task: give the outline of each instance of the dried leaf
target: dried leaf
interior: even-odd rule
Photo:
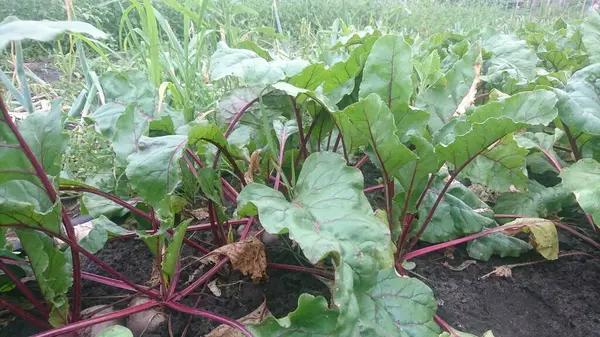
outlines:
[[[233,268],[234,268],[240,271],[245,275],[250,275],[253,280],[258,280],[266,277],[266,268],[267,264],[265,251],[263,243],[258,239],[252,236],[248,239],[223,246],[206,255],[205,258],[214,263],[218,262],[218,255],[226,255],[231,261]]]
[[[247,184],[254,182],[254,174],[260,172],[260,150],[255,150],[251,155],[249,162],[249,165],[247,171],[244,175],[245,180]]]
[[[452,266],[447,262],[442,263],[445,267],[453,271],[462,271],[472,265],[478,263],[474,260],[467,260],[463,262],[458,266],[456,267]]]
[[[455,256],[454,258],[455,247],[449,247],[444,250],[444,257],[448,259],[454,260]]]
[[[471,106],[475,102],[475,98],[477,93],[477,88],[481,80],[481,73],[482,63],[478,62],[473,65],[475,75],[471,87],[467,93],[460,102],[452,116],[453,117],[457,117],[462,115],[466,112],[467,108]]]
[[[495,267],[495,269],[491,272],[481,277],[480,278],[480,279],[484,279],[492,275],[496,275],[495,276],[508,278],[512,277],[512,268],[509,266],[498,266],[500,267]]]
[[[222,294],[220,289],[216,283],[217,283],[217,279],[214,279],[214,280],[207,284],[207,286],[212,293],[217,297],[220,297]]]
[[[271,316],[270,312],[266,305],[266,301],[264,301],[258,308],[249,314],[239,319],[238,318],[238,322],[244,325],[255,324],[261,323],[267,317]],[[219,326],[204,337],[244,337],[245,335],[239,330],[233,327],[224,324]]]

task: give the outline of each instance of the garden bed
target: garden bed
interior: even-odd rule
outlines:
[[[418,277],[434,289],[438,303],[438,314],[458,329],[480,334],[491,329],[496,337],[554,337],[559,336],[586,337],[594,336],[600,329],[600,308],[597,304],[600,299],[600,288],[597,284],[600,274],[600,259],[595,256],[565,256],[555,261],[546,261],[529,266],[515,267],[511,277],[505,278],[492,275],[484,279],[480,278],[499,266],[542,260],[537,253],[532,253],[519,258],[493,258],[487,262],[477,262],[460,271],[455,271],[443,264],[448,264],[456,269],[469,259],[463,247],[457,247],[451,259],[442,253],[434,253],[417,259],[413,276]],[[198,297],[197,293],[201,292],[200,308],[234,318],[241,318],[256,309],[266,299],[269,310],[278,318],[296,309],[298,296],[303,293],[330,297],[327,286],[311,274],[268,268],[268,282],[256,283],[227,267],[216,279],[222,294],[219,298],[208,289],[199,288],[195,295],[186,297],[182,303],[192,307]],[[144,284],[150,279],[152,255],[142,241],[132,240],[110,242],[97,256],[138,284]],[[89,281],[84,281],[84,307],[114,303],[129,292]],[[268,262],[293,264],[297,265],[301,256],[291,250],[288,242],[281,241],[266,246]],[[570,235],[560,235],[561,254],[584,252],[597,255],[594,250]],[[186,336],[203,336],[213,330],[219,324],[200,317],[193,317]],[[31,329],[30,325],[19,319],[0,331],[0,336],[25,337],[39,331]],[[172,312],[171,321],[173,336],[180,336],[187,324],[189,315]],[[168,324],[164,323],[157,331],[143,334],[147,337],[169,336]],[[181,275],[185,281],[201,264],[192,262],[189,269]],[[102,275],[102,271],[86,260],[84,270]],[[185,249],[183,261],[191,261],[190,249]],[[121,309],[128,302],[124,302],[114,306]],[[198,239],[204,241],[210,238]]]

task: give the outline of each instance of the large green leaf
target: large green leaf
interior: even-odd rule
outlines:
[[[384,173],[390,178],[398,175],[401,168],[408,163],[417,159],[415,155],[405,146],[401,143],[396,134],[394,118],[390,110],[378,94],[371,94],[356,103],[347,107],[342,111],[335,112],[333,114],[337,121],[345,141],[348,149],[354,149],[359,146],[369,145],[368,152],[373,155],[372,159]]]
[[[445,139],[436,146],[436,152],[440,158],[449,162],[456,169],[460,168],[481,153],[489,151],[489,147],[506,135],[515,131],[519,128],[519,125],[512,120],[506,117],[490,118],[482,123],[473,123],[466,133],[461,131],[453,137]]]
[[[47,112],[36,112],[28,116],[19,126],[19,131],[48,175],[57,176],[62,168],[62,153],[66,150],[68,142],[68,136],[63,130],[61,114],[62,104],[61,100],[57,99],[52,102],[51,109]]]
[[[583,159],[569,167],[564,169],[560,176],[566,189],[574,193],[577,201],[583,210],[591,215],[596,224],[600,226],[600,189],[597,187],[600,186],[600,163],[592,159]]]
[[[494,222],[491,218],[491,209],[470,190],[458,181],[451,182],[451,184],[434,213],[429,224],[423,234],[421,239],[424,241],[434,243],[447,241],[471,234],[477,233]],[[433,181],[430,188],[426,192],[421,205],[418,210],[419,218],[419,223],[421,226],[427,216],[430,212],[438,196],[440,191],[446,183],[447,175],[441,173]]]
[[[228,47],[226,42],[220,41],[215,52],[211,57],[210,64],[210,73],[212,82],[231,76],[239,78],[246,86],[262,85],[263,86],[275,83],[287,77],[295,75],[308,65],[306,61],[293,60],[289,61],[285,60],[280,60],[268,61],[261,57],[253,51],[242,49],[236,49]]]
[[[364,98],[372,94],[378,94],[392,112],[406,111],[413,90],[411,77],[413,70],[410,45],[406,42],[402,36],[387,35],[379,38],[374,44],[365,64],[362,79],[360,86],[359,96]]]
[[[130,125],[130,133],[137,129],[142,128],[139,124],[145,124],[144,118],[150,123],[149,129],[164,134],[174,134],[177,128],[184,125],[189,116],[185,116],[182,112],[172,110],[163,100],[159,99],[159,91],[148,78],[146,73],[139,71],[128,71],[126,72],[107,72],[102,75],[100,82],[107,103],[92,112],[89,116],[95,122],[96,128],[107,140],[113,140],[118,120],[127,110],[130,105],[134,106],[133,117],[134,125],[130,122],[125,124]]]
[[[375,217],[367,200],[362,191],[363,185],[362,175],[358,169],[346,166],[346,162],[340,155],[328,152],[310,154],[297,180],[294,199],[289,203],[281,193],[264,185],[250,184],[243,189],[238,198],[238,207],[237,212],[239,216],[254,215],[258,212],[263,227],[270,233],[289,233],[291,238],[297,241],[306,256],[312,263],[316,263],[332,253],[352,266],[358,275],[370,274],[379,269],[377,266],[391,264],[393,251],[389,232],[386,226]],[[355,240],[361,236],[360,243]]]
[[[17,230],[17,234],[21,243],[31,262],[32,268],[41,291],[48,303],[52,304],[49,322],[54,326],[61,326],[67,323],[68,319],[68,303],[67,292],[72,284],[72,269],[63,252],[54,246],[54,240],[41,232],[26,230]]]
[[[125,166],[127,163],[127,157],[133,153],[139,150],[139,142],[141,137],[147,135],[149,128],[149,120],[140,114],[135,112],[135,108],[133,105],[129,105],[123,114],[119,116],[116,122],[114,133],[111,144],[116,156],[116,160],[119,165]]]
[[[482,184],[493,190],[502,191],[509,191],[511,185],[520,189],[527,188],[528,178],[525,163],[525,158],[529,151],[523,147],[519,146],[512,135],[507,135],[489,149],[485,151],[478,156],[461,172],[461,176],[468,178],[473,182]]]
[[[13,180],[0,184],[0,224],[15,224],[22,223],[30,226],[43,228],[55,233],[60,233],[61,217],[61,208],[59,200],[53,204],[45,190],[43,188],[25,180]]]
[[[555,89],[559,99],[557,106],[561,120],[567,124],[570,128],[593,135],[600,135],[600,64],[593,64],[574,73],[567,83],[565,92]]]
[[[491,57],[484,62],[484,75],[482,79],[490,84],[494,87],[503,91],[512,93],[511,87],[515,84],[525,84],[535,76],[536,71],[537,57],[534,51],[528,48],[525,41],[512,34],[508,35],[490,31],[483,32],[483,47],[485,51],[491,53]]]
[[[600,63],[600,16],[596,10],[591,10],[582,25],[583,34],[582,39],[590,59],[591,63]]]
[[[375,43],[378,39],[377,37],[370,37],[365,40],[363,44],[353,49],[347,60],[337,62],[327,70],[326,78],[323,84],[323,93],[334,103],[339,102],[343,96],[352,93],[355,88],[355,78],[363,68],[368,57]]]
[[[335,153],[323,152],[310,155],[305,162],[297,182],[292,202],[288,202],[281,193],[263,185],[251,184],[243,189],[238,199],[238,216],[258,214],[264,228],[271,233],[288,233],[299,245],[308,259],[314,264],[332,253],[336,267],[335,309],[329,310],[324,299],[302,295],[298,309],[287,317],[279,320],[269,319],[261,325],[252,329],[261,336],[312,336],[316,334],[328,336],[410,336],[416,334],[425,337],[437,337],[439,329],[432,320],[436,307],[431,290],[419,281],[398,276],[393,268],[393,246],[387,226],[375,217],[362,191],[364,178],[357,169],[347,166],[343,157]]]
[[[557,115],[557,111],[555,108],[557,101],[556,95],[552,92],[547,90],[537,90],[518,93],[512,96],[503,97],[496,101],[490,102],[482,106],[478,106],[468,118],[472,122],[483,122],[489,118],[507,117],[518,123],[523,123],[531,125],[547,125],[555,119]]]
[[[501,194],[494,205],[494,212],[502,214],[516,214],[543,218],[560,211],[565,206],[572,204],[571,197],[571,193],[564,186],[560,184],[553,187],[546,187],[532,180],[528,184],[527,192],[509,192]]]
[[[62,155],[67,146],[68,136],[63,132],[60,99],[52,102],[52,108],[47,112],[36,112],[30,115],[17,126],[19,131],[46,173],[55,176],[59,174],[62,164]],[[41,186],[40,182],[31,163],[26,156],[14,134],[0,116],[0,150],[0,183],[13,179],[27,180]]]
[[[0,52],[7,46],[10,41],[21,41],[27,39],[31,39],[44,42],[50,41],[56,38],[57,36],[66,32],[87,34],[95,38],[104,39],[108,37],[108,35],[88,23],[76,21],[46,21],[20,20],[12,15],[4,19],[0,24]]]
[[[128,164],[126,170],[126,174],[130,181],[132,189],[145,201],[156,208],[165,197],[173,192],[181,180],[179,162],[188,140],[188,136],[173,135],[152,138],[144,136],[141,137],[139,143],[139,151],[132,154],[127,158]]]

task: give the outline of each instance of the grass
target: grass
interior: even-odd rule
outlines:
[[[276,54],[317,60],[324,44],[328,45],[341,33],[370,26],[386,31],[395,31],[417,37],[426,37],[435,33],[449,30],[463,32],[476,28],[490,27],[504,31],[512,31],[533,20],[541,26],[550,25],[558,18],[569,20],[581,18],[590,1],[531,0],[517,7],[513,0],[404,0],[113,0],[98,1],[86,0],[73,0],[73,18],[94,24],[111,35],[111,39],[97,44],[69,36],[51,44],[25,43],[23,50],[26,60],[43,60],[54,65],[62,74],[58,81],[48,84],[39,81],[29,72],[30,89],[33,96],[42,94],[48,97],[64,97],[64,105],[72,105],[83,89],[94,93],[97,89],[93,81],[106,70],[140,69],[146,72],[154,85],[173,108],[184,111],[188,121],[215,108],[217,97],[226,89],[207,84],[208,60],[220,39],[233,46],[245,41],[252,41]],[[72,153],[90,153],[90,158],[70,158],[66,168],[71,174],[83,180],[85,175],[97,170],[107,149],[106,144],[99,144],[94,130],[82,120],[72,133]],[[10,14],[24,19],[66,20],[67,16],[64,0],[0,0],[0,21]],[[0,67],[17,88],[20,82],[13,72],[13,57],[2,57]],[[86,103],[86,109],[93,109],[99,103],[91,100]]]

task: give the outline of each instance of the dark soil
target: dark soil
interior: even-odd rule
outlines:
[[[587,337],[600,336],[600,261],[598,253],[570,235],[561,233],[559,237],[561,250],[561,254],[572,252],[588,252],[591,256],[564,256],[555,261],[546,261],[532,265],[512,268],[512,277],[504,278],[493,275],[483,279],[480,277],[491,272],[495,267],[532,261],[542,261],[542,257],[533,252],[519,259],[495,258],[487,262],[478,262],[461,271],[453,271],[442,264],[445,262],[456,268],[469,258],[464,249],[457,249],[454,254],[455,260],[447,258],[440,252],[416,260],[417,267],[414,271],[434,290],[439,305],[438,314],[451,325],[458,329],[480,335],[487,330],[492,330],[496,337]]]

